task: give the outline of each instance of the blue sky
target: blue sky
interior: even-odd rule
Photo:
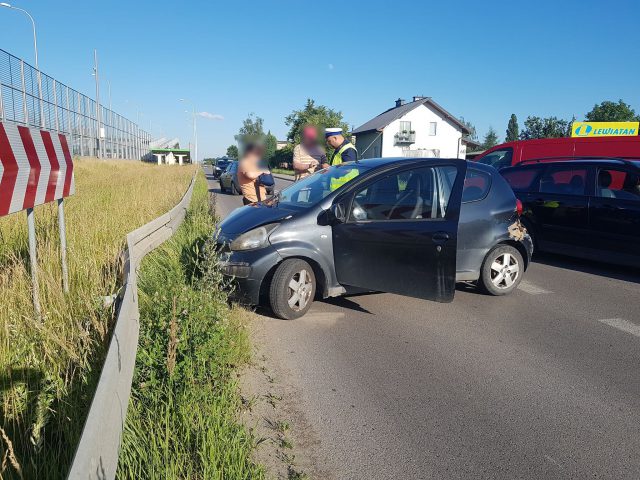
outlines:
[[[581,118],[597,101],[623,99],[640,112],[640,45],[637,34],[640,5],[639,0],[489,1],[360,1],[327,3],[280,0],[247,2],[197,1],[54,1],[14,0],[13,4],[29,10],[37,22],[41,69],[64,83],[93,96],[95,88],[91,74],[94,48],[98,49],[102,78],[111,80],[113,109],[135,120],[137,108],[141,111],[141,124],[156,136],[179,136],[184,146],[190,141],[190,120],[178,98],[192,99],[199,110],[224,119],[198,119],[200,152],[207,156],[223,154],[246,115],[252,111],[265,119],[265,126],[279,138],[285,138],[284,117],[310,98],[343,112],[346,122],[357,126],[391,106],[398,96],[409,100],[413,94],[430,96],[452,113],[475,123],[481,137],[492,125],[503,139],[509,115],[515,113],[521,123],[529,115]],[[18,12],[0,8],[0,48],[33,62],[30,23]],[[102,84],[102,99],[106,101],[106,83]]]

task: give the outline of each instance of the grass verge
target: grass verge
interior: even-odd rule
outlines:
[[[120,254],[125,246],[125,234],[171,209],[185,193],[194,167],[157,166],[131,161],[75,160],[76,195],[65,200],[70,284],[70,294],[62,293],[56,204],[48,204],[35,208],[40,288],[43,316],[41,322],[35,318],[31,299],[26,220],[23,212],[0,218],[0,478],[51,479],[66,478],[92,396],[108,340],[113,314],[112,309],[103,305],[103,297],[114,294],[120,286]]]
[[[272,168],[271,171],[272,173],[277,174],[289,175],[294,176],[295,174],[296,173],[292,170],[285,169],[279,168]]]
[[[210,208],[206,182],[201,174],[194,188],[194,194],[185,221],[173,237],[144,259],[139,276],[139,292],[141,328],[134,380],[118,467],[118,479],[260,479],[264,477],[262,469],[251,462],[250,457],[254,442],[245,429],[237,423],[237,414],[242,405],[237,386],[236,367],[247,361],[250,351],[248,338],[238,316],[228,306],[222,277],[216,266],[213,245],[206,240],[211,237],[214,221]]]

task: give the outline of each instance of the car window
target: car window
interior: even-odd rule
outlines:
[[[511,166],[512,162],[513,154],[513,149],[510,147],[494,151],[488,154],[483,157],[478,159],[478,162],[483,164],[490,165],[499,170],[500,169],[505,168]]]
[[[524,169],[517,169],[506,172],[501,172],[502,175],[514,191],[526,191],[530,192],[538,189],[532,185],[538,174],[539,170],[538,168],[528,168]]]
[[[602,168],[598,170],[596,196],[607,198],[612,198],[630,200],[640,200],[640,178],[638,174],[619,169],[611,168]]]
[[[462,199],[463,203],[475,201],[483,199],[487,194],[490,188],[491,182],[491,177],[488,173],[468,168],[466,173],[463,190]]]
[[[349,163],[345,163],[340,165],[329,167],[290,185],[284,189],[275,197],[271,201],[276,202],[281,205],[286,205],[294,207],[307,207],[315,204],[371,168],[361,163],[353,164]]]
[[[562,167],[553,166],[545,169],[540,179],[539,188],[539,193],[547,193],[571,195],[586,195],[586,182],[587,172],[586,168]]]
[[[349,216],[349,221],[372,221],[426,219],[435,219],[444,218],[453,186],[457,173],[457,168],[453,166],[439,166],[418,168],[388,175],[363,188],[354,195]]]

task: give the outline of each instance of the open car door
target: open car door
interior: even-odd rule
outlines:
[[[427,162],[423,161],[410,165],[404,164],[375,176],[337,199],[332,208],[338,214],[332,228],[335,265],[338,281],[344,285],[449,303],[453,298],[455,290],[457,237],[462,192],[466,169],[466,161],[435,159]]]

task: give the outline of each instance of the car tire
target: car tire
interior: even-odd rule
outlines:
[[[231,185],[231,191],[232,195],[236,195],[236,196],[241,194],[241,190],[236,186],[235,182],[232,182]]]
[[[314,299],[316,290],[316,279],[312,268],[306,261],[299,259],[287,259],[278,266],[274,274],[270,285],[269,296],[270,305],[273,312],[276,316],[282,319],[289,320],[300,318],[308,311]]]
[[[515,247],[508,245],[499,245],[490,251],[485,258],[481,270],[478,285],[483,292],[496,296],[506,295],[512,292],[519,284],[524,273],[524,262],[521,254]]]
[[[220,182],[220,189],[221,193],[226,193],[226,188],[224,186],[222,182]]]

